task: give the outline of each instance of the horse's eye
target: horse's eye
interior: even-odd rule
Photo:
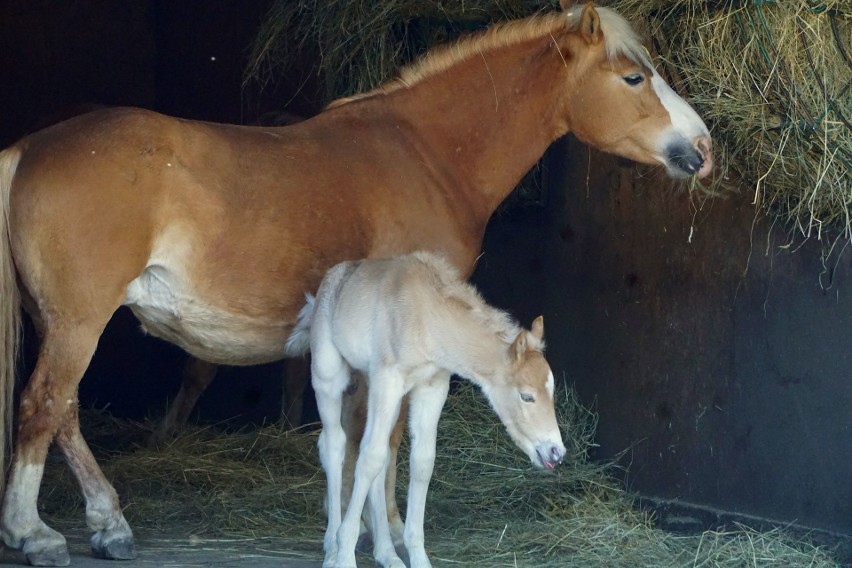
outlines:
[[[623,77],[624,81],[629,85],[634,86],[641,84],[644,80],[644,75],[638,74],[633,74]]]
[[[522,401],[526,403],[534,403],[535,399],[533,395],[528,393],[522,392],[519,393],[519,394]]]

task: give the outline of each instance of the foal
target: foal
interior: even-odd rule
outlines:
[[[362,510],[369,495],[376,561],[384,567],[404,567],[391,542],[385,507],[384,473],[388,466],[388,441],[405,395],[409,394],[409,426],[411,438],[410,479],[404,540],[413,568],[431,567],[425,551],[423,525],[426,495],[434,464],[438,420],[448,392],[450,375],[455,372],[480,386],[513,439],[537,467],[553,469],[565,454],[554,411],[554,377],[543,355],[543,319],[538,316],[530,332],[518,326],[505,313],[487,305],[472,286],[463,281],[449,263],[432,253],[418,252],[406,256],[341,263],[331,269],[321,283],[315,303],[311,297],[300,315],[300,322],[288,342],[288,350],[305,349],[309,338],[312,355],[312,382],[323,427],[319,442],[320,456],[328,481],[328,525],[324,541],[325,567],[355,567],[355,548]],[[365,374],[369,383],[367,421],[358,459],[351,499],[341,523],[341,478],[346,439],[341,423],[341,401],[354,370]]]

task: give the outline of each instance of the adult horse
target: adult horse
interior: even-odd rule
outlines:
[[[256,364],[286,357],[284,346],[308,291],[314,291],[328,268],[345,259],[391,256],[418,249],[440,251],[465,275],[470,275],[490,215],[553,140],[569,131],[593,146],[640,162],[663,165],[672,175],[707,175],[712,165],[709,132],[694,111],[663,82],[625,20],[611,11],[588,6],[511,22],[431,53],[392,82],[337,105],[306,122],[282,128],[246,127],[179,120],[139,109],[112,109],[84,115],[28,136],[0,155],[0,285],[5,406],[8,419],[21,302],[30,313],[42,339],[37,364],[21,397],[15,450],[0,516],[0,531],[7,545],[22,549],[32,564],[57,565],[69,563],[65,538],[39,519],[37,496],[49,444],[55,440],[82,488],[94,554],[112,559],[133,556],[133,535],[119,507],[117,494],[100,470],[79,429],[76,391],[106,324],[119,305],[129,305],[148,332],[179,345],[194,356],[219,364]]]

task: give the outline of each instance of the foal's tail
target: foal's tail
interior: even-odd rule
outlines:
[[[306,305],[300,310],[297,322],[291,334],[286,342],[285,349],[287,356],[292,356],[303,355],[309,351],[310,347],[310,331],[315,299],[312,294],[306,293]]]
[[[15,146],[0,153],[0,430],[0,496],[3,494],[5,478],[7,450],[11,448],[14,385],[16,365],[21,333],[20,294],[17,283],[15,265],[12,257],[9,218],[11,184],[21,157],[21,151]]]

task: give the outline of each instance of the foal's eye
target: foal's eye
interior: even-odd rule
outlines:
[[[638,74],[633,74],[623,77],[624,81],[629,85],[634,86],[641,84],[644,80],[644,75],[636,73]]]
[[[520,392],[519,395],[522,401],[526,403],[534,403],[535,399],[533,395],[528,393],[522,392]]]

